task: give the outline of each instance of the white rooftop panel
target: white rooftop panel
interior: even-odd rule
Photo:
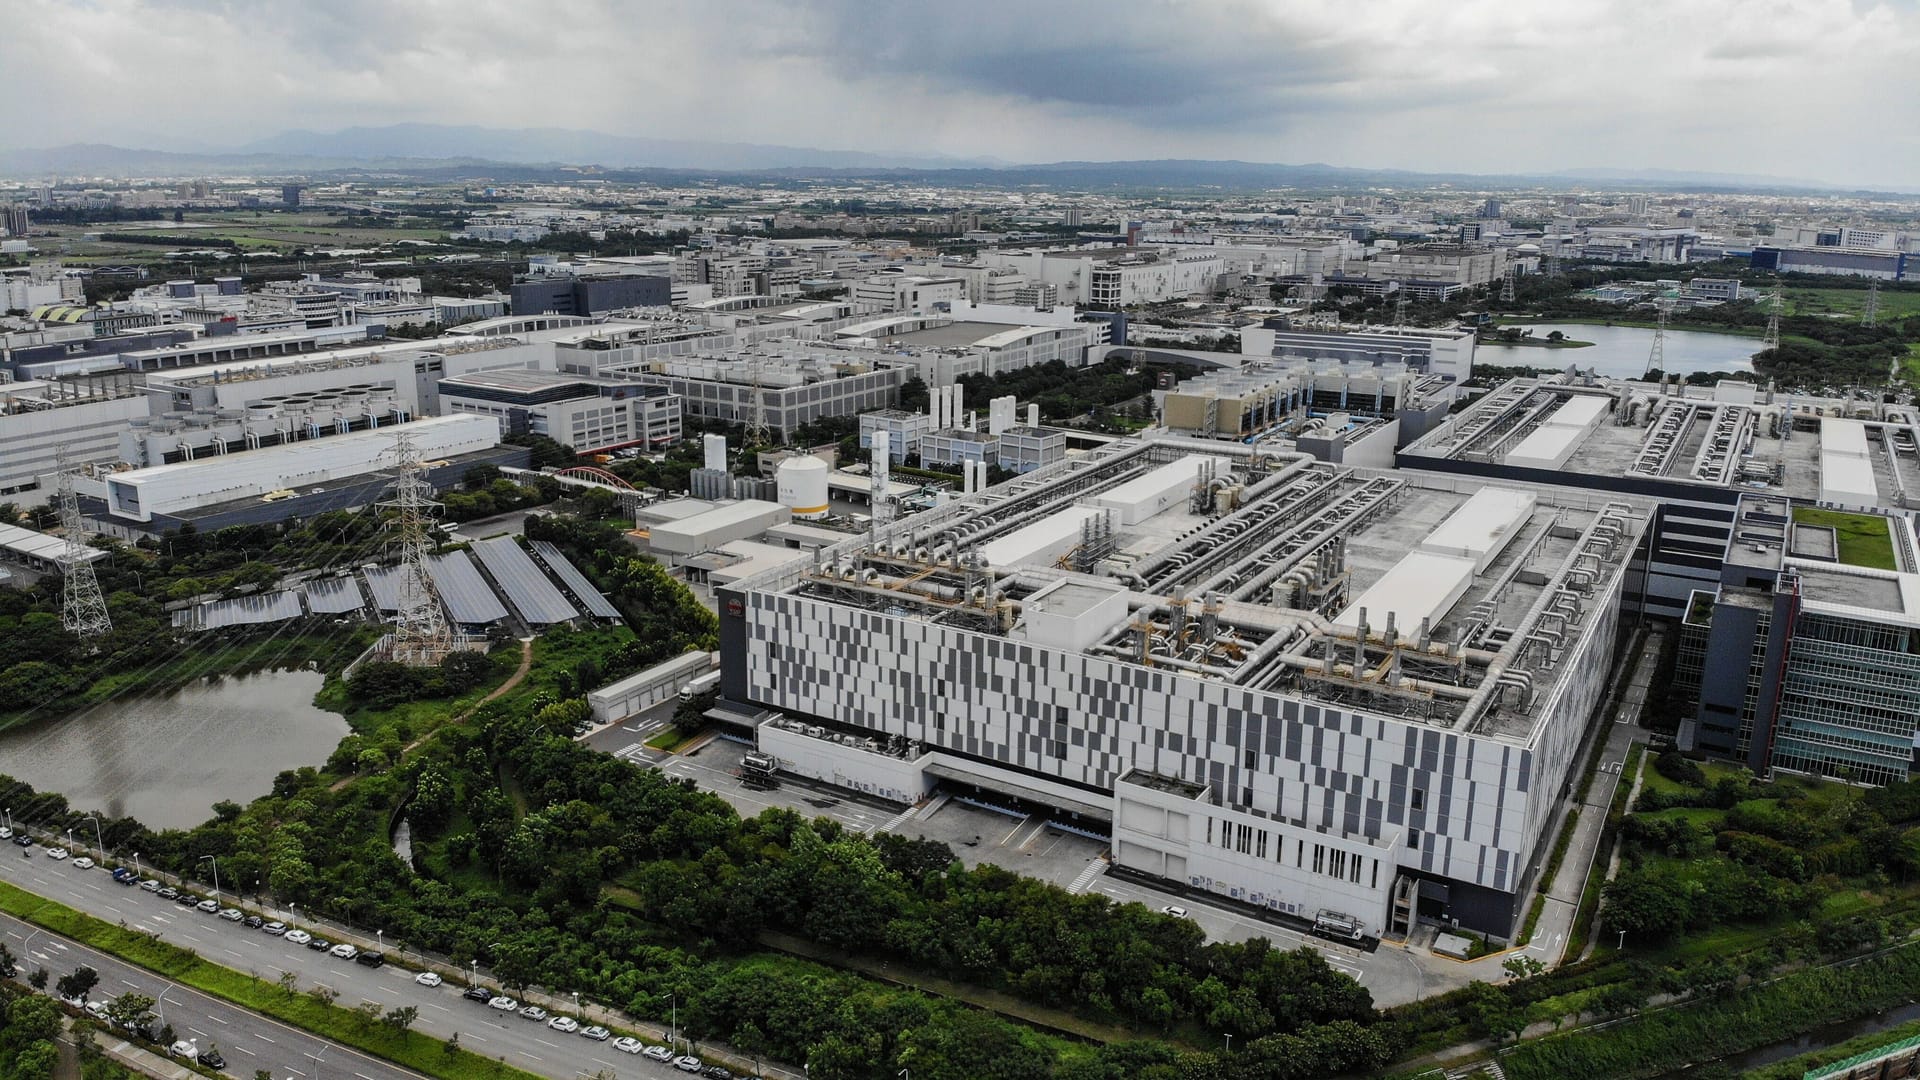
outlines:
[[[1473,560],[1475,574],[1481,573],[1517,534],[1527,521],[1537,501],[1537,496],[1530,492],[1488,486],[1477,492],[1450,515],[1419,544],[1419,550]]]
[[[1513,466],[1555,470],[1564,465],[1587,435],[1587,428],[1546,424],[1536,429],[1505,455],[1504,463]]]
[[[1411,641],[1417,634],[1420,621],[1425,618],[1436,624],[1469,588],[1474,576],[1474,564],[1471,560],[1415,550],[1390,569],[1333,621],[1342,627],[1358,627],[1361,609],[1366,610],[1369,627],[1376,633],[1384,632],[1390,612],[1394,615],[1397,635]]]
[[[1020,565],[1049,565],[1080,542],[1083,522],[1105,513],[1101,507],[1074,506],[1020,529],[983,544],[977,549],[991,567],[1005,568]]]
[[[1093,497],[1088,500],[1091,504],[1115,510],[1121,525],[1135,524],[1186,500],[1203,465],[1210,462],[1224,475],[1228,463],[1227,459],[1208,455],[1188,455]]]
[[[1827,418],[1822,420],[1820,429],[1821,451],[1823,455],[1834,454],[1861,457],[1870,455],[1865,424],[1859,421],[1836,418]]]
[[[1607,398],[1596,395],[1580,394],[1568,398],[1545,422],[1557,426],[1587,427],[1599,421],[1610,412],[1612,406]]]

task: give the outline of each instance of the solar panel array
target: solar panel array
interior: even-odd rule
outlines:
[[[545,541],[533,541],[530,548],[553,572],[561,582],[587,610],[589,614],[599,618],[617,619],[621,616],[614,606],[552,543]]]
[[[473,542],[472,550],[524,620],[531,625],[545,625],[577,618],[578,612],[524,550],[509,536]]]
[[[468,625],[493,623],[507,618],[507,609],[484,579],[466,551],[456,551],[443,555],[429,557],[428,573],[452,620],[457,623]]]
[[[196,615],[194,626],[203,629],[214,629],[231,626],[276,622],[300,617],[304,613],[298,592],[285,590],[268,594],[242,597],[212,602],[201,606]]]
[[[310,580],[304,586],[308,608],[312,613],[333,615],[353,613],[365,607],[366,601],[356,581],[351,577],[330,577]]]
[[[397,566],[385,566],[381,567],[369,567],[364,570],[364,575],[376,607],[383,612],[397,611],[399,606],[400,571]]]

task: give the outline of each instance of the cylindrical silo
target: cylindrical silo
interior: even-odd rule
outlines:
[[[796,518],[813,519],[824,517],[828,514],[829,469],[826,463],[819,458],[805,456],[790,458],[780,464],[776,473],[777,500],[788,508]]]

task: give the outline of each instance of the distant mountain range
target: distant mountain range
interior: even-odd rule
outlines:
[[[662,180],[719,175],[781,179],[898,179],[950,186],[1035,186],[1073,190],[1177,188],[1248,191],[1282,187],[1341,188],[1451,184],[1475,188],[1576,185],[1647,190],[1839,191],[1836,186],[1806,179],[1657,169],[1574,169],[1545,174],[1487,175],[1213,160],[1068,161],[1042,164],[1014,164],[992,159],[960,159],[710,141],[662,139],[553,128],[510,129],[424,124],[399,124],[331,132],[291,131],[228,149],[177,151],[82,143],[41,149],[0,150],[0,176],[29,179],[57,176],[110,177],[236,175],[276,176],[374,172],[446,179],[491,177],[502,180],[568,176],[590,168],[614,178]]]

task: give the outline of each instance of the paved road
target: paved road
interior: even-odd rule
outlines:
[[[113,957],[8,916],[0,915],[0,929],[9,948],[19,959],[22,979],[36,967],[45,967],[54,979],[84,964],[95,969],[102,978],[90,998],[102,1001],[133,991],[155,999],[159,1016],[174,1028],[177,1038],[195,1041],[201,1050],[217,1045],[228,1061],[226,1071],[237,1076],[250,1076],[258,1069],[268,1069],[275,1077],[296,1080],[418,1080],[420,1074],[321,1039],[303,1031],[179,985]]]
[[[450,981],[436,989],[414,983],[415,972],[395,964],[372,969],[285,941],[116,883],[102,869],[80,869],[42,857],[38,847],[31,858],[21,859],[10,844],[0,848],[0,879],[114,923],[158,934],[164,940],[190,948],[213,962],[272,981],[291,970],[302,989],[321,984],[338,992],[337,1004],[348,1008],[364,1001],[378,1002],[382,1011],[411,1004],[420,1008],[413,1030],[422,1038],[443,1041],[457,1032],[462,1047],[544,1076],[568,1079],[604,1071],[619,1078],[667,1078],[687,1075],[648,1059],[615,1051],[610,1044],[563,1033],[461,997],[462,987]],[[354,1080],[355,1071],[325,1069],[344,1049],[325,1052],[320,1073],[296,1067],[274,1075],[299,1080]],[[198,1024],[225,1049],[260,1051],[254,1040],[218,1038],[222,1026]],[[247,1077],[259,1066],[241,1052],[228,1053],[228,1072]],[[388,1064],[384,1075],[364,1068],[360,1080],[383,1080],[416,1075]],[[31,957],[57,977],[79,963]],[[276,1022],[248,1013],[272,1039]],[[193,1032],[169,1007],[167,1018],[179,1032]],[[333,928],[308,925],[318,936],[339,940]],[[186,992],[176,987],[166,998],[170,1006]],[[289,912],[265,912],[286,919]],[[786,1075],[768,1067],[767,1075]],[[164,981],[149,975],[151,985]]]

